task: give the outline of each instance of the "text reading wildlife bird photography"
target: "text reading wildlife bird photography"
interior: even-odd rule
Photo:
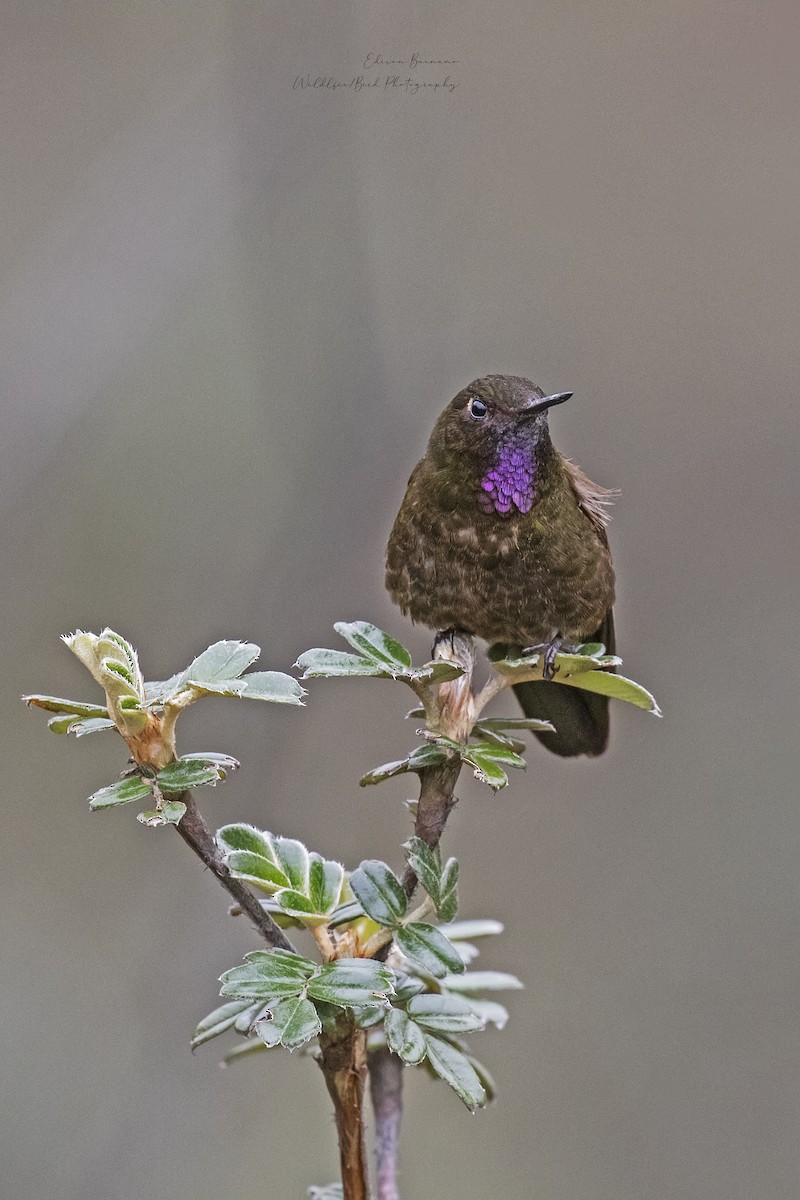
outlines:
[[[89,797],[92,812],[138,802],[138,820],[149,829],[173,826],[254,925],[258,946],[221,976],[223,1003],[198,1023],[191,1043],[196,1048],[224,1033],[240,1036],[226,1062],[282,1047],[315,1058],[335,1108],[341,1180],[309,1191],[318,1200],[396,1200],[403,1068],[416,1065],[445,1082],[472,1112],[494,1097],[494,1082],[466,1039],[492,1025],[503,1029],[509,1015],[494,994],[523,986],[512,973],[472,970],[480,939],[503,930],[495,917],[459,920],[459,865],[439,849],[463,766],[494,792],[508,785],[508,770],[524,768],[522,733],[529,731],[559,755],[600,754],[608,742],[608,700],[615,697],[658,715],[656,701],[643,687],[620,675],[612,641],[613,578],[602,506],[609,496],[554,450],[546,427],[549,408],[568,399],[568,393],[547,395],[523,378],[490,375],[456,395],[435,426],[425,457],[415,469],[391,534],[387,555],[387,587],[404,612],[436,631],[433,659],[417,667],[402,644],[368,622],[339,622],[334,627],[349,649],[311,649],[297,659],[302,678],[360,678],[400,683],[414,692],[417,742],[393,761],[369,770],[359,782],[366,787],[408,772],[419,777],[418,798],[409,804],[414,830],[397,854],[400,870],[376,857],[349,868],[289,837],[242,823],[226,823],[212,836],[193,793],[221,782],[239,763],[221,751],[178,753],[175,729],[180,712],[203,697],[229,697],[299,705],[307,695],[298,680],[281,671],[251,671],[260,647],[236,641],[216,642],[175,675],[155,683],[144,680],[135,648],[109,628],[96,635],[79,631],[63,639],[104,691],[102,702],[81,702],[38,694],[23,699],[48,712],[51,731],[82,736],[114,729],[125,740],[131,763],[121,776]],[[508,687],[513,688],[526,715],[486,717],[485,708]],[[376,1160],[374,1192],[369,1187],[364,1090],[369,1077]],[[489,658],[478,666],[475,637],[490,642]]]

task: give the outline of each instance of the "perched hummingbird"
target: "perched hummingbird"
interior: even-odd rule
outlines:
[[[608,746],[608,698],[551,682],[555,652],[567,642],[599,641],[614,653],[614,575],[605,527],[609,518],[604,510],[613,493],[597,485],[553,447],[548,428],[548,409],[571,398],[569,392],[548,395],[525,377],[492,375],[473,381],[448,404],[435,424],[425,455],[413,471],[387,545],[386,587],[405,615],[437,631],[456,630],[485,639],[528,648],[535,645],[545,652],[545,680],[514,685],[526,716],[550,719],[557,732],[536,734],[545,746],[561,756],[598,755]]]

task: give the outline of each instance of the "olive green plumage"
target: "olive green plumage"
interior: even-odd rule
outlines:
[[[520,377],[495,375],[474,381],[451,401],[436,422],[426,453],[413,471],[388,542],[386,585],[393,599],[411,619],[436,630],[457,629],[489,641],[527,646],[561,639],[567,643],[598,639],[613,651],[614,576],[605,528],[609,492],[597,486],[553,447],[548,430],[547,408],[568,398],[566,393],[548,398],[536,385]],[[608,738],[608,699],[544,681],[520,685],[515,689],[527,715],[551,718],[558,732],[539,736],[552,751],[564,755],[602,753]]]

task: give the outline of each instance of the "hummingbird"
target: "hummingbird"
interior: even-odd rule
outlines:
[[[424,456],[414,469],[389,538],[386,557],[386,588],[405,616],[442,634],[455,630],[494,643],[504,643],[544,653],[543,679],[513,686],[526,716],[550,720],[556,731],[535,734],[548,749],[564,757],[601,754],[608,744],[608,697],[552,684],[557,651],[572,643],[603,642],[609,655],[615,652],[613,609],[615,579],[606,531],[608,506],[614,493],[592,482],[578,466],[555,450],[548,431],[548,410],[570,399],[572,392],[548,394],[525,377],[490,375],[474,380],[448,403],[434,427]]]

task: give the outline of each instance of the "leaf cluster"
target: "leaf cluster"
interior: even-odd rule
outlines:
[[[409,1065],[421,1065],[447,1082],[471,1110],[485,1103],[494,1092],[490,1076],[472,1054],[463,1038],[492,1024],[502,1029],[509,1015],[490,993],[522,986],[515,975],[466,969],[479,952],[474,940],[502,931],[497,921],[457,921],[459,864],[414,836],[405,843],[407,861],[428,897],[413,912],[401,879],[382,860],[365,860],[352,873],[297,841],[242,824],[228,824],[219,829],[215,841],[231,877],[263,892],[262,906],[281,924],[310,929],[323,953],[321,963],[287,948],[253,951],[221,977],[223,1004],[197,1025],[192,1045],[198,1046],[231,1029],[245,1038],[227,1060],[280,1045],[293,1051],[337,1024],[342,1014]],[[261,651],[253,642],[217,641],[171,678],[147,683],[132,645],[111,629],[97,635],[80,631],[63,638],[105,692],[105,705],[34,694],[23,698],[50,713],[50,730],[78,736],[115,728],[126,741],[136,765],[120,779],[90,796],[92,811],[139,801],[153,805],[138,814],[145,825],[179,824],[186,811],[185,792],[216,784],[239,765],[231,756],[207,751],[177,757],[174,726],[181,711],[205,695],[302,705],[304,692],[295,678],[278,671],[250,671]],[[401,759],[369,771],[360,782],[365,785],[458,760],[495,791],[508,783],[507,770],[525,768],[520,732],[552,730],[549,722],[525,718],[484,718],[483,706],[506,685],[542,678],[544,656],[505,646],[491,647],[492,676],[477,697],[471,693],[463,741],[449,737],[440,720],[438,685],[460,679],[464,668],[441,657],[416,668],[407,649],[374,625],[358,621],[335,624],[349,650],[311,649],[297,659],[304,677],[368,677],[398,680],[412,688],[422,706],[408,715],[425,718],[424,741]],[[655,700],[644,688],[615,672],[621,661],[594,642],[555,656],[555,683],[617,698],[660,716]],[[337,1196],[337,1186],[316,1190],[319,1198]]]
[[[89,797],[90,811],[97,811],[137,801],[155,800],[155,808],[138,813],[138,821],[150,827],[178,823],[186,811],[186,803],[170,797],[201,786],[214,785],[227,777],[227,773],[238,768],[239,762],[231,756],[209,752],[188,754],[156,771],[148,773],[138,768],[114,783],[98,790]]]
[[[239,823],[224,826],[217,831],[216,840],[225,857],[232,875],[268,894],[273,902],[265,906],[274,915],[282,914],[291,920],[286,923],[310,928],[331,923],[346,894],[344,866],[308,850],[302,842],[259,830],[252,825]]]
[[[351,652],[315,648],[302,654],[295,665],[304,671],[302,678],[325,677],[374,677],[400,680],[412,688],[424,704],[408,714],[426,718],[425,741],[402,758],[384,764],[362,775],[361,786],[373,785],[406,773],[418,773],[456,757],[472,769],[476,779],[496,791],[508,785],[507,768],[525,769],[522,753],[526,745],[515,735],[522,731],[551,732],[555,729],[549,721],[527,718],[477,718],[466,744],[443,735],[435,725],[435,703],[431,686],[457,678],[464,671],[451,661],[437,660],[414,669],[409,651],[383,631],[366,622],[339,622],[333,627],[351,645]],[[586,643],[555,656],[553,682],[623,700],[660,716],[660,711],[652,695],[639,685],[615,672],[622,659],[606,653],[601,643]],[[498,680],[492,695],[506,685],[543,678],[544,655],[538,651],[525,654],[519,647],[497,645],[490,648],[489,657]]]
[[[622,659],[615,655],[606,654],[603,643],[583,643],[570,651],[556,654],[554,661],[555,673],[551,682],[603,695],[626,702],[658,716],[662,715],[653,695],[639,684],[617,673],[616,668],[622,664]],[[489,648],[489,658],[496,671],[514,683],[542,678],[544,655],[536,651],[525,655],[518,647],[498,644]]]
[[[295,665],[303,671],[302,678],[367,677],[399,679],[413,686],[436,684],[457,678],[464,672],[455,664],[438,660],[429,662],[418,668],[413,667],[410,653],[405,647],[369,622],[336,622],[334,628],[352,648],[353,652],[315,648],[301,654]]]
[[[246,672],[259,656],[260,648],[256,644],[225,640],[211,645],[182,671],[163,681],[146,682],[139,667],[138,656],[129,642],[108,628],[98,635],[79,631],[63,639],[105,691],[106,706],[41,694],[23,696],[25,703],[52,713],[47,724],[52,732],[79,736],[115,728],[127,742],[136,765],[120,779],[92,794],[89,801],[92,812],[136,801],[154,800],[155,806],[138,814],[138,819],[148,827],[179,823],[187,805],[170,797],[200,786],[215,785],[240,765],[232,756],[214,752],[198,752],[177,757],[175,746],[175,725],[179,712],[205,695],[218,695],[301,705],[304,691],[296,680],[280,671]]]
[[[163,681],[145,682],[136,652],[130,643],[108,628],[98,635],[80,631],[63,637],[65,643],[87,668],[106,693],[105,706],[40,694],[25,695],[22,699],[28,704],[54,713],[47,724],[53,732],[83,734],[116,728],[125,738],[141,734],[151,718],[168,716],[173,723],[177,713],[205,695],[218,695],[301,705],[304,691],[297,681],[287,674],[275,671],[244,673],[261,654],[256,644],[225,640],[211,645],[182,671]]]
[[[469,972],[465,967],[479,951],[470,939],[500,932],[499,922],[453,922],[458,902],[458,863],[414,836],[405,845],[409,862],[429,898],[419,910],[409,911],[409,901],[400,879],[384,861],[366,860],[348,876],[342,866],[308,850],[302,843],[245,825],[227,825],[218,831],[217,839],[232,875],[268,893],[270,910],[314,931],[323,926],[332,947],[353,947],[362,957],[336,957],[322,964],[287,951],[255,952],[222,976],[222,995],[230,999],[198,1024],[192,1045],[196,1047],[231,1029],[248,1038],[227,1060],[279,1044],[292,1051],[318,1035],[339,1009],[346,1009],[355,1023],[410,1064],[422,1065],[447,1082],[471,1109],[484,1104],[492,1090],[488,1073],[470,1054],[462,1037],[491,1023],[502,1029],[509,1015],[502,1006],[477,994],[499,988],[521,986],[514,976],[493,972]],[[389,939],[392,945],[387,964],[370,956]],[[429,909],[448,924],[438,927],[423,919]]]

